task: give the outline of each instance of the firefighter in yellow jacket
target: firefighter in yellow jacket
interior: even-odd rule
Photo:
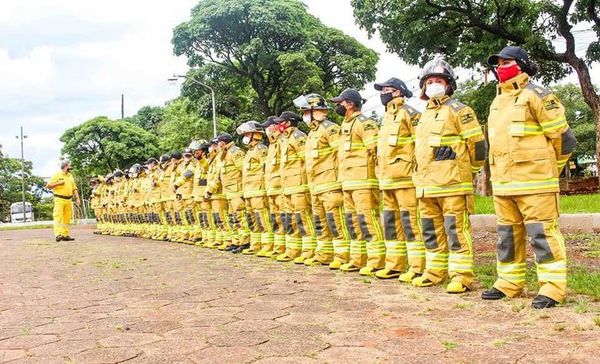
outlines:
[[[256,256],[263,257],[275,258],[285,252],[285,234],[283,222],[285,219],[283,216],[284,198],[281,180],[280,167],[281,145],[282,135],[278,132],[274,121],[279,117],[275,116],[269,116],[265,122],[261,124],[269,141],[268,149],[265,161],[265,169],[264,176],[265,186],[268,203],[268,210],[270,213],[271,229],[273,233],[273,245],[268,242],[263,242],[261,250]]]
[[[91,179],[89,185],[91,189],[90,202],[90,207],[93,211],[96,218],[97,224],[97,228],[92,232],[95,234],[99,234],[101,230],[102,224],[102,192],[106,186],[104,183],[104,176],[98,176]]]
[[[242,169],[245,155],[243,151],[234,144],[232,135],[223,132],[218,138],[220,153],[219,157],[221,165],[219,172],[219,176],[228,205],[229,229],[231,237],[231,242],[230,246],[223,249],[235,253],[240,253],[245,249],[249,248],[250,244],[250,233],[246,213],[245,203],[243,199],[242,180]]]
[[[210,142],[208,158],[207,183],[204,196],[204,200],[210,202],[210,206],[212,213],[212,217],[214,229],[209,232],[209,240],[204,246],[210,248],[216,248],[225,249],[231,245],[231,235],[229,226],[229,222],[227,218],[227,201],[223,192],[223,187],[220,178],[220,170],[222,166],[218,138],[213,138]]]
[[[297,264],[303,264],[305,259],[312,258],[316,247],[316,237],[310,213],[310,199],[305,167],[305,147],[307,136],[297,128],[300,117],[291,111],[284,111],[275,121],[278,131],[282,134],[280,170],[284,199],[284,215],[285,219],[283,222],[286,233],[286,252],[276,257],[278,261],[286,262],[292,260]]]
[[[53,218],[54,220],[54,231],[56,242],[63,241],[71,241],[75,239],[70,237],[68,228],[72,217],[72,209],[71,200],[74,199],[75,204],[80,205],[80,200],[78,190],[74,181],[74,177],[71,173],[72,168],[70,160],[63,160],[60,165],[61,171],[55,174],[45,186],[52,191],[54,198]]]
[[[386,279],[400,277],[400,282],[411,283],[414,278],[421,276],[425,268],[425,247],[422,240],[418,222],[417,201],[414,185],[412,179],[415,167],[415,129],[421,114],[415,109],[405,103],[405,98],[412,98],[412,93],[403,81],[397,78],[391,78],[387,82],[375,84],[375,89],[381,92],[380,99],[386,110],[379,134],[377,151],[378,155],[376,172],[379,182],[383,203],[382,219],[386,250],[386,261],[385,268],[375,273],[378,278]],[[407,264],[409,269],[404,274]]]
[[[189,244],[193,244],[193,229],[196,222],[194,212],[194,202],[192,194],[194,181],[194,173],[197,162],[194,156],[194,150],[188,147],[183,150],[183,160],[177,170],[177,175],[173,183],[173,188],[176,198],[176,205],[179,213],[180,229],[176,241]]]
[[[210,217],[210,202],[203,199],[207,184],[207,176],[208,162],[207,157],[209,145],[207,140],[196,140],[191,142],[189,148],[194,151],[194,157],[197,161],[194,172],[192,193],[193,205],[193,212],[195,217],[196,223],[193,228],[192,240],[196,245],[203,246],[208,240],[208,233],[211,228]]]
[[[262,250],[262,244],[273,246],[273,236],[268,208],[268,202],[266,196],[265,182],[264,178],[265,162],[268,149],[263,143],[264,131],[258,122],[254,121],[249,121],[240,125],[236,130],[238,135],[243,136],[242,143],[247,146],[247,151],[245,155],[242,172],[242,182],[243,196],[246,206],[246,217],[250,230],[250,247],[242,251],[243,254],[248,255],[256,254]]]
[[[329,108],[324,98],[317,94],[310,94],[305,96],[301,96],[294,100],[295,105],[303,111],[303,121],[311,128],[306,143],[305,162],[307,178],[310,191],[314,225],[317,238],[317,246],[314,257],[305,260],[304,264],[309,266],[314,265],[328,264],[331,269],[337,269],[349,261],[350,242],[349,233],[345,226],[341,183],[337,180],[338,170],[337,154],[340,126],[326,119]]]
[[[423,275],[413,279],[412,284],[419,287],[424,287],[443,282],[448,275],[451,281],[446,288],[448,293],[460,293],[470,289],[473,281],[473,251],[469,216],[473,211],[473,175],[482,167],[486,154],[486,143],[476,116],[471,108],[450,97],[456,89],[456,78],[452,67],[441,59],[436,59],[426,64],[420,77],[421,98],[427,101],[427,105],[416,128],[416,154],[417,168],[414,177],[420,212],[423,237],[426,248],[426,269]]]
[[[527,236],[531,239],[540,287],[538,294],[533,300],[532,306],[537,309],[552,307],[564,300],[566,293],[566,255],[564,239],[558,228],[559,204],[559,175],[574,149],[576,142],[574,135],[567,123],[564,107],[551,91],[530,82],[529,78],[537,73],[537,67],[522,48],[510,46],[489,57],[488,64],[494,67],[499,83],[496,97],[491,105],[488,123],[489,127],[490,153],[489,157],[496,214],[498,218],[497,272],[498,278],[493,287],[482,294],[482,298],[491,300],[518,296],[526,284],[526,246]]]
[[[375,120],[361,114],[361,107],[365,101],[355,89],[347,89],[331,101],[337,104],[335,112],[344,118],[341,128],[338,151],[339,169],[339,180],[342,185],[346,221],[350,234],[350,262],[341,266],[340,271],[360,271],[360,275],[374,275],[376,271],[385,267],[385,245],[379,219],[379,185],[375,173],[378,130]]]

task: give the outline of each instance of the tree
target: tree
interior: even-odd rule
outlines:
[[[158,140],[156,136],[141,128],[125,121],[114,121],[103,116],[99,116],[67,130],[63,134],[60,139],[64,144],[61,152],[70,157],[76,176],[89,177],[100,174],[104,174],[117,168],[128,168],[134,163],[143,161],[149,157],[158,155]]]
[[[360,26],[372,34],[377,31],[390,50],[397,53],[409,64],[423,64],[437,54],[443,54],[453,65],[484,69],[487,57],[509,44],[522,46],[540,66],[539,76],[544,83],[561,79],[573,69],[577,74],[584,99],[593,112],[596,132],[596,157],[600,162],[600,97],[594,89],[590,76],[589,68],[592,63],[600,61],[600,40],[594,40],[587,45],[585,57],[579,57],[575,52],[583,46],[573,29],[575,25],[589,25],[596,36],[600,39],[600,1],[592,0],[535,1],[523,0],[506,0],[486,1],[462,0],[352,0],[355,16]],[[565,42],[565,51],[559,51],[556,47],[558,39]]]
[[[10,204],[22,201],[21,164],[20,159],[5,157],[0,157],[0,220],[5,220],[10,214]],[[25,200],[34,206],[34,214],[43,192],[45,183],[41,177],[33,175],[32,170],[32,163],[26,160],[24,164],[25,186]]]
[[[140,108],[135,115],[125,120],[129,122],[140,127],[145,130],[150,132],[156,134],[159,125],[163,119],[164,112],[164,108],[159,106],[145,106]]]
[[[163,121],[159,126],[157,132],[160,142],[159,141],[160,150],[164,152],[177,150],[179,151],[188,146],[192,139],[211,139],[213,135],[213,131],[212,120],[205,119],[192,112],[193,108],[189,99],[183,97],[171,101],[165,108],[163,117]],[[226,131],[232,133],[231,129],[233,125],[232,121],[226,118],[217,118],[218,132]]]
[[[293,106],[292,100],[299,95],[308,92],[319,92],[332,95],[347,87],[361,88],[366,83],[374,79],[378,55],[338,30],[324,26],[318,19],[307,12],[306,5],[297,0],[203,0],[192,9],[192,19],[175,27],[172,41],[175,55],[187,57],[189,66],[198,68],[191,75],[215,88],[224,87],[218,95],[241,95],[252,99],[262,117],[277,114]],[[239,114],[254,114],[248,110],[242,110]],[[191,82],[187,80],[185,87],[191,88]]]

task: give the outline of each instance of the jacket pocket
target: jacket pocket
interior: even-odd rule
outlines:
[[[553,167],[546,148],[536,148],[536,149],[517,151],[511,153],[511,179],[519,181],[539,180],[557,177],[557,167]]]
[[[368,168],[366,159],[361,158],[359,159],[355,159],[345,160],[343,166],[344,170],[344,174],[346,178],[355,179],[368,179]]]
[[[395,176],[410,176],[413,171],[413,167],[414,165],[413,160],[410,155],[404,154],[400,154],[390,159],[388,168],[393,169]]]
[[[429,177],[434,185],[447,185],[459,183],[461,182],[460,176],[459,163],[458,158],[453,160],[434,161],[429,164],[430,170]]]

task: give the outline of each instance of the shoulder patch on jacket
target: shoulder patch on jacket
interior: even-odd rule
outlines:
[[[542,98],[550,94],[553,94],[551,90],[538,85],[534,84],[530,82],[525,87],[525,89],[529,90],[534,93],[537,97]]]
[[[337,125],[337,124],[329,120],[326,120],[321,123],[321,124],[323,127],[323,128],[327,129],[333,126]]]
[[[451,98],[449,98],[444,104],[448,106],[453,109],[454,112],[458,112],[467,106],[459,101]]]
[[[403,108],[407,113],[410,119],[413,126],[417,125],[420,119],[421,113],[410,105],[405,104],[404,106],[403,104]]]
[[[296,129],[293,133],[292,135],[296,138],[303,138],[304,136],[304,139],[307,135],[299,129]]]

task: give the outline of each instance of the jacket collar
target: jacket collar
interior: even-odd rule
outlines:
[[[497,87],[497,95],[504,94],[516,94],[520,93],[523,88],[529,83],[529,75],[524,72],[502,83],[499,83]]]
[[[405,99],[402,97],[397,97],[388,102],[386,106],[386,111],[388,111],[394,113],[398,112],[402,107],[405,103]]]
[[[448,100],[451,98],[447,95],[444,95],[444,96],[437,98],[439,97],[434,98],[430,98],[427,102],[427,109],[434,109],[438,108]]]

